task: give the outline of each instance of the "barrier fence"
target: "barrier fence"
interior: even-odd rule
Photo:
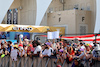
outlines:
[[[58,65],[53,62],[58,60],[55,58],[44,58],[42,59],[38,57],[32,57],[34,58],[26,57],[18,57],[17,61],[12,61],[10,57],[11,56],[5,56],[4,58],[0,58],[0,67],[58,67],[56,66]],[[60,65],[63,67],[71,67],[72,63],[69,63],[69,65],[66,61],[65,59],[63,64]],[[91,62],[87,61],[83,61],[84,67],[90,67],[90,64],[89,63]],[[100,62],[96,61],[95,62],[91,67],[100,67]]]

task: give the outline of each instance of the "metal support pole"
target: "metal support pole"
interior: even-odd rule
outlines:
[[[64,60],[64,62],[62,66],[63,67],[64,67],[66,60]]]
[[[8,59],[6,66],[7,67],[9,67],[10,63],[10,57],[7,57]]]
[[[60,35],[60,40],[61,42],[62,35]]]
[[[86,62],[86,66],[89,67],[89,63],[87,59]]]
[[[25,67],[25,58],[24,56],[24,60],[23,63]]]
[[[69,63],[67,63],[67,67],[69,67]]]
[[[8,56],[9,60],[8,63],[8,67],[10,67],[10,56]]]
[[[51,67],[52,67],[52,57],[51,59]]]
[[[21,67],[21,63],[22,59],[21,57],[17,67]]]
[[[32,59],[31,67],[35,66],[34,65],[34,59]],[[38,63],[38,62],[37,61],[37,63]]]
[[[5,58],[7,57],[4,57],[4,62],[3,63],[4,65],[2,66],[5,66]]]
[[[10,67],[14,67],[14,61],[12,61],[12,66]]]
[[[2,60],[0,66],[1,67],[3,67],[4,59],[5,57],[0,60]]]
[[[56,67],[56,64],[54,64],[53,67]],[[56,61],[54,62],[57,62],[57,58]]]
[[[17,61],[15,61],[15,67],[17,67]]]
[[[29,59],[28,57],[27,63],[27,67],[29,67]]]
[[[50,58],[49,57],[45,66],[46,67],[47,67],[47,66],[49,62]]]
[[[7,56],[5,56],[4,63],[4,67],[6,66]]]
[[[40,67],[40,64],[42,64],[42,59],[40,61],[37,67]],[[42,66],[42,65],[41,65]]]
[[[96,34],[95,36],[95,45],[96,43]]]
[[[38,64],[38,56],[36,59],[37,64],[36,62],[36,66],[37,65],[36,67],[39,65]]]
[[[44,59],[41,59],[41,67],[42,67],[42,60]]]
[[[26,65],[29,59],[29,57],[28,57],[25,63],[24,67],[26,67]]]

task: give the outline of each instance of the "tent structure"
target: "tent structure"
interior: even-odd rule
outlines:
[[[3,32],[23,32],[36,33],[47,33],[49,30],[50,32],[57,31],[59,28],[60,34],[65,34],[65,28],[63,27],[57,27],[43,26],[38,26],[24,25],[14,25],[4,24],[0,24],[0,31]]]
[[[36,21],[35,25],[39,26],[40,25],[43,18],[48,8],[52,1],[53,0],[36,0],[37,6],[37,8],[36,12],[37,10],[36,15]]]
[[[100,0],[96,0],[96,17],[95,28],[94,33],[99,33],[100,29],[100,25],[99,27],[100,23]]]

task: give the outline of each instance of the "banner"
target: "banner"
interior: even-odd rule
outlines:
[[[5,32],[28,32],[32,33],[30,32],[41,33],[46,33],[48,30],[49,28],[49,31],[53,32],[58,30],[59,28],[60,34],[65,34],[65,28],[63,27],[57,27],[43,26],[38,26],[24,25],[15,25],[11,24],[13,25],[7,24],[0,24],[0,31]]]
[[[47,35],[47,39],[55,39],[53,38],[54,34],[53,32],[48,32]]]
[[[13,9],[13,24],[18,24],[18,9],[16,8],[17,9]]]
[[[7,24],[12,24],[12,9],[10,9],[9,11],[8,9],[7,16]]]
[[[47,39],[54,39],[59,38],[59,31],[54,31],[56,32],[48,32],[47,35]]]

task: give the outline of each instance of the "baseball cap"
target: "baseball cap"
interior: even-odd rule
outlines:
[[[85,50],[81,48],[80,51],[84,51]]]
[[[30,41],[28,39],[24,39],[24,41]]]
[[[84,45],[88,47],[90,45],[88,44]]]
[[[61,49],[58,51],[63,53],[63,49]]]
[[[14,45],[12,46],[18,48],[18,45]]]
[[[45,44],[50,46],[52,45],[48,42],[45,43]]]
[[[18,47],[23,47],[23,45],[21,44],[19,44]]]

